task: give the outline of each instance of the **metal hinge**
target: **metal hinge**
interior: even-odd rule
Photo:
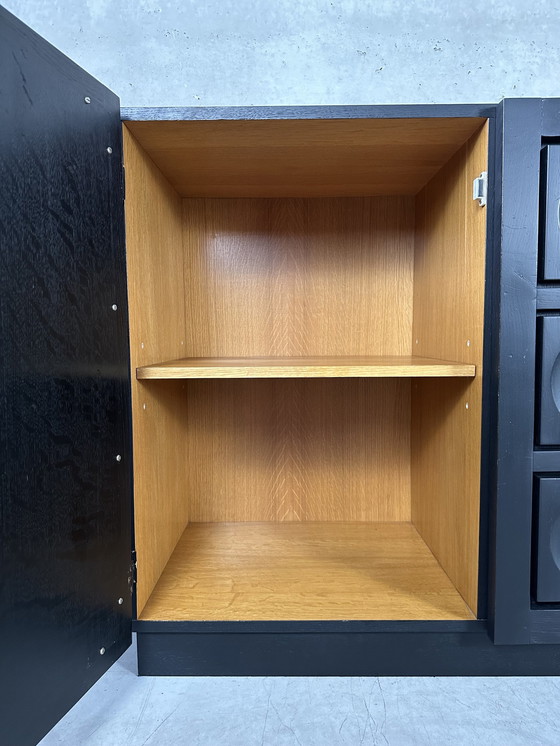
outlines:
[[[124,202],[126,198],[126,190],[125,171],[125,167],[123,163],[122,168],[122,198]]]
[[[478,200],[481,207],[485,206],[487,204],[488,186],[488,174],[485,170],[478,177],[473,180],[473,200]]]
[[[129,587],[131,595],[134,593],[136,587],[137,581],[137,562],[136,551],[132,549],[131,556],[131,563],[129,567],[128,582]]]

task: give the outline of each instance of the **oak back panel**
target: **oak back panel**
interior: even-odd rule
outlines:
[[[352,355],[408,355],[411,351],[414,199],[402,197],[378,198],[274,199],[184,199],[186,330],[185,356],[220,357]]]

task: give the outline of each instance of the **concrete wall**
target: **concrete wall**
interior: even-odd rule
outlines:
[[[560,96],[560,5],[549,0],[398,0],[102,0],[3,0],[6,7],[117,93],[123,106],[180,105],[277,105],[456,102],[494,102],[505,96]]]

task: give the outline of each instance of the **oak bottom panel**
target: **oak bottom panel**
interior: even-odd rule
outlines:
[[[230,621],[253,620],[410,620],[473,619],[473,615],[413,526],[408,523],[209,523],[191,524],[187,527],[140,616],[142,620]]]

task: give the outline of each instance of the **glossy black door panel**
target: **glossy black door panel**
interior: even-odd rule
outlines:
[[[537,480],[538,493],[537,497],[538,515],[537,546],[536,601],[540,603],[549,602],[556,603],[560,602],[560,477],[542,477]]]
[[[537,408],[536,415],[537,421],[536,436],[539,445],[560,445],[560,315],[542,316],[537,319],[538,344],[537,353],[537,368],[538,372],[537,391]]]
[[[4,10],[0,9],[0,374],[1,550],[0,623],[2,636],[0,683],[3,709],[0,741],[20,746],[35,743],[131,643],[131,600],[127,583],[131,545],[131,498],[127,315],[119,99]]]
[[[541,269],[540,276],[543,281],[560,280],[560,144],[548,144],[541,150],[541,203],[540,226],[540,265]]]

